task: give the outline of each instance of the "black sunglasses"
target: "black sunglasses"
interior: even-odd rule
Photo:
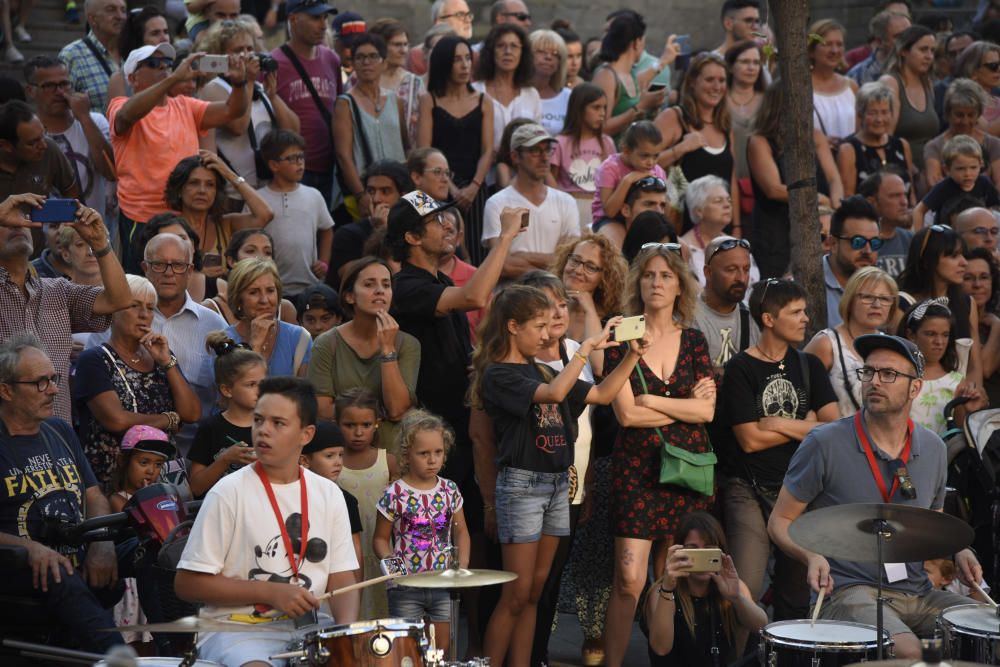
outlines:
[[[511,17],[515,18],[520,21],[529,21],[531,18],[531,14],[526,12],[503,12],[502,15],[506,17]]]
[[[626,200],[637,190],[645,192],[653,191],[654,192],[666,192],[666,182],[661,178],[653,176],[646,176],[633,183],[629,188],[626,194]]]
[[[143,60],[139,63],[139,67],[143,67],[155,69],[159,69],[164,66],[171,67],[173,63],[173,59],[168,57],[162,56],[159,57],[153,56]]]
[[[979,66],[986,68],[991,71],[994,72],[1000,71],[1000,61],[994,61],[996,62],[983,63]]]
[[[705,263],[709,263],[713,257],[717,255],[720,252],[727,251],[737,247],[741,247],[749,251],[752,249],[749,241],[745,239],[734,239],[728,239],[720,243],[711,254],[706,256]]]

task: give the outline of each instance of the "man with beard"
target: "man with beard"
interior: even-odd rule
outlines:
[[[902,338],[874,333],[857,337],[854,347],[865,362],[857,372],[862,384],[863,411],[811,430],[792,458],[768,525],[769,535],[786,554],[808,567],[807,580],[813,591],[825,590],[830,596],[822,607],[821,618],[876,624],[876,577],[886,575],[884,623],[894,642],[896,657],[914,659],[922,655],[918,635],[931,636],[939,612],[950,606],[968,603],[969,599],[951,592],[933,589],[921,562],[886,564],[884,575],[875,564],[828,559],[797,546],[789,536],[789,525],[807,511],[849,503],[893,503],[941,511],[946,491],[946,447],[937,435],[909,420],[911,405],[921,392],[924,360],[916,345]],[[982,569],[973,552],[967,548],[953,556],[961,579],[967,584],[982,581]]]
[[[875,209],[879,224],[879,235],[882,240],[882,246],[878,251],[877,266],[896,279],[903,271],[909,246],[913,236],[911,229],[913,222],[905,183],[899,175],[890,171],[879,171],[866,178],[859,186],[858,193],[867,199]]]
[[[859,194],[843,199],[840,207],[833,213],[830,225],[830,252],[822,258],[826,289],[827,327],[834,327],[841,323],[839,306],[846,282],[857,269],[875,264],[883,241],[879,234],[878,215],[872,204]]]
[[[703,332],[708,343],[710,357],[717,376],[721,376],[725,364],[737,353],[757,343],[760,333],[759,329],[749,316],[749,309],[742,303],[748,289],[751,260],[749,241],[723,235],[712,240],[706,248],[704,268],[705,286],[697,302],[693,326]]]

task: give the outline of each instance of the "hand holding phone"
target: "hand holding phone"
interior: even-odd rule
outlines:
[[[225,55],[206,55],[194,61],[192,67],[199,72],[221,74],[225,74],[229,69],[229,57]]]
[[[40,208],[32,208],[30,211],[30,219],[35,222],[42,223],[65,223],[75,221],[78,204],[76,200],[50,197],[43,202]]]
[[[613,339],[617,342],[623,342],[640,339],[644,336],[646,328],[644,315],[638,315],[640,316],[626,317],[613,329]]]
[[[722,567],[722,552],[720,548],[682,548],[677,551],[678,556],[683,556],[688,560],[689,566],[685,569],[691,573],[716,573],[721,571]]]

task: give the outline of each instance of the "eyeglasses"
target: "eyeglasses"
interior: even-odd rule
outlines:
[[[30,380],[22,380],[12,381],[6,384],[16,384],[33,385],[37,388],[38,392],[42,393],[48,390],[50,386],[58,386],[61,379],[61,375],[57,373],[50,376],[43,376],[39,378]]]
[[[473,18],[474,14],[470,11],[464,12],[457,12],[450,14],[444,15],[440,15],[438,18],[439,21],[456,18],[462,21],[467,21],[471,22]]]
[[[295,163],[304,163],[305,159],[305,152],[300,152],[278,158],[274,161],[282,162]]]
[[[515,18],[519,21],[525,22],[531,20],[531,14],[527,12],[504,12],[500,15],[507,17],[511,17]]]
[[[857,297],[864,305],[871,305],[877,302],[879,305],[889,307],[894,303],[894,297],[886,295],[878,295],[863,293],[858,293]]]
[[[671,242],[666,243],[654,242],[644,243],[640,248],[640,250],[655,249],[660,249],[680,255],[682,254],[682,249],[680,244]]]
[[[985,62],[980,64],[980,66],[989,70],[994,73],[1000,71],[1000,61],[994,61],[990,62]]]
[[[944,233],[951,228],[947,225],[935,224],[930,226],[922,241],[920,251],[918,255],[918,259],[921,259],[927,246],[932,233]]]
[[[556,145],[554,141],[546,141],[527,147],[518,148],[517,150],[522,153],[527,153],[535,157],[550,156],[554,154]]]
[[[506,43],[502,43],[495,46],[495,51],[510,52],[516,53],[522,51],[523,46],[519,43],[511,42]]]
[[[184,262],[168,262],[150,261],[146,264],[153,272],[161,274],[166,273],[168,268],[169,268],[172,273],[180,275],[188,272],[191,268],[192,264]]]
[[[53,82],[47,82],[39,84],[28,84],[42,90],[47,93],[54,93],[56,90],[67,91],[72,89],[72,82],[67,80],[63,81]]]
[[[706,257],[705,262],[707,264],[720,252],[727,251],[737,247],[741,247],[749,251],[752,249],[749,241],[745,239],[733,239],[728,239],[720,243],[711,254]]]
[[[173,64],[173,59],[165,56],[161,57],[153,56],[139,62],[138,67],[143,68],[158,69],[169,68]]]
[[[845,236],[833,235],[836,239],[849,241],[852,250],[861,250],[867,245],[869,245],[872,251],[877,251],[884,245],[884,240],[878,237],[867,238],[861,235]]]
[[[971,231],[975,234],[981,236],[996,236],[1000,235],[1000,227],[993,227],[989,228],[985,227],[976,227]]]
[[[560,59],[560,52],[557,50],[535,49],[534,48],[533,53],[537,55],[541,55],[549,57],[555,59]]]
[[[373,54],[353,55],[352,61],[356,63],[362,64],[375,63],[381,62],[383,59],[381,55],[377,53]]]
[[[909,374],[890,368],[877,368],[866,365],[856,370],[857,377],[862,382],[871,382],[877,373],[880,383],[885,384],[893,384],[899,375],[910,379],[918,379],[916,375]]]
[[[585,273],[592,276],[601,272],[601,267],[594,263],[589,261],[587,261],[575,254],[570,254],[567,258],[566,267],[571,268],[582,267]]]
[[[422,173],[427,174],[440,178],[446,178],[450,180],[454,177],[454,173],[448,169],[437,167],[438,168],[426,169]]]

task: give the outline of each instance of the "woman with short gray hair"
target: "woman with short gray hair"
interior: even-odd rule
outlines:
[[[989,175],[994,185],[1000,187],[1000,140],[982,129],[980,121],[990,101],[988,95],[978,83],[968,78],[957,78],[950,84],[945,95],[943,105],[944,118],[949,126],[945,131],[926,145],[924,152],[926,176],[931,188],[944,178],[942,154],[945,144],[956,135],[968,135],[981,144],[985,164],[984,173]]]
[[[689,265],[700,285],[705,286],[704,266],[706,258],[706,249],[715,238],[726,234],[725,229],[733,223],[733,204],[730,193],[729,183],[716,175],[707,175],[690,182],[685,191],[685,206],[691,217],[693,224],[692,228],[679,239],[688,246],[690,252]],[[750,284],[759,280],[759,270],[751,258]]]
[[[1000,135],[1000,97],[993,95],[992,91],[1000,85],[1000,45],[984,41],[976,41],[964,49],[957,59],[955,67],[957,77],[970,79],[979,85],[988,98],[988,102],[982,114],[983,118],[986,122],[986,131],[995,136]]]
[[[837,154],[837,163],[846,196],[855,194],[859,185],[869,176],[885,168],[900,174],[909,191],[913,173],[913,165],[909,142],[890,133],[896,98],[890,88],[879,82],[872,82],[861,86],[856,97],[856,131],[840,145]]]

